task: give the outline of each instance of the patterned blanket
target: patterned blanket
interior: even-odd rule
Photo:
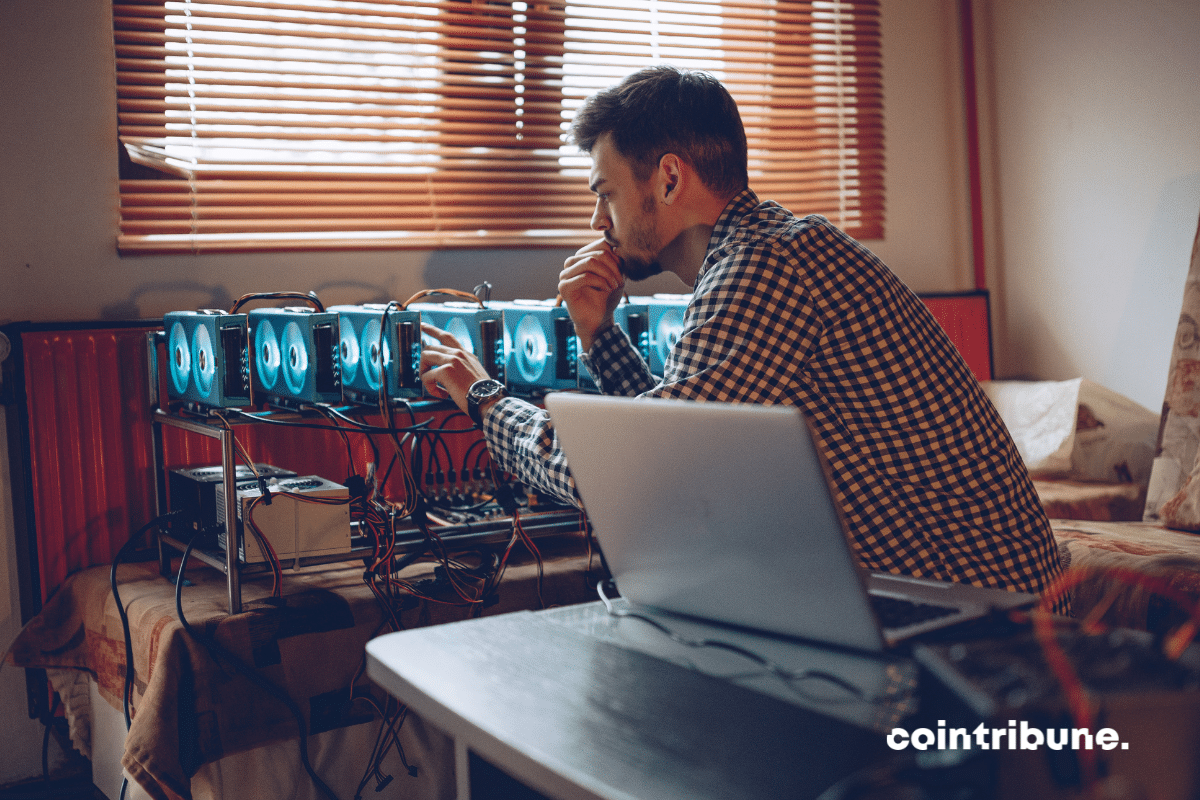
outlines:
[[[131,698],[132,720],[121,765],[155,799],[191,798],[190,778],[201,765],[228,755],[299,735],[297,725],[286,705],[236,668],[228,659],[185,631],[176,613],[174,584],[157,574],[157,564],[121,565],[118,589],[129,618],[136,675]],[[381,703],[385,695],[363,675],[365,642],[388,629],[382,606],[364,582],[362,565],[340,565],[285,573],[281,598],[271,598],[269,577],[243,581],[243,613],[229,616],[224,574],[199,565],[189,569],[182,595],[183,614],[192,628],[213,640],[288,695],[300,709],[312,734],[373,719],[373,705],[355,697],[369,694]],[[15,666],[85,670],[93,675],[102,698],[120,710],[125,677],[125,636],[109,583],[109,567],[94,567],[72,574],[16,639],[6,659]],[[495,602],[481,613],[491,614],[592,600],[599,567],[581,535],[539,540],[545,576],[539,581],[537,563],[518,547],[512,554]],[[404,603],[399,619],[405,628],[464,619],[472,612],[452,593],[429,586],[433,599]],[[406,581],[430,580],[434,564],[420,563],[402,573]]]

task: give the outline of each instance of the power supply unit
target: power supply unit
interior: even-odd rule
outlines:
[[[246,521],[248,514],[270,544],[281,564],[310,556],[344,554],[351,551],[351,532],[348,488],[317,476],[300,476],[269,481],[271,496],[269,505],[265,500],[255,503],[262,495],[258,481],[245,481],[237,485],[237,515],[241,537],[238,558],[243,563],[258,563],[270,560]],[[222,519],[225,514],[225,487],[220,483],[216,489],[216,512]],[[287,495],[301,496],[306,498],[347,501],[336,504],[303,502]],[[228,548],[227,537],[222,530],[217,536],[220,549]]]
[[[224,516],[218,517],[216,507],[216,487],[224,481],[224,471],[221,465],[215,465],[171,470],[168,474],[168,489],[171,509],[191,512],[196,530],[210,530],[224,523]],[[255,464],[259,475],[266,479],[294,477],[295,472],[266,464]],[[238,484],[254,478],[254,473],[246,465],[236,465],[234,479]],[[211,546],[212,542],[199,544]]]

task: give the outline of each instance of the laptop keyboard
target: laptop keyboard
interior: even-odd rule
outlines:
[[[958,613],[958,608],[916,602],[900,598],[870,594],[869,599],[883,629],[897,629]]]

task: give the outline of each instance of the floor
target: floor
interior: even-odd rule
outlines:
[[[107,800],[102,792],[93,786],[90,773],[75,777],[44,781],[39,779],[7,787],[0,788],[0,800]]]

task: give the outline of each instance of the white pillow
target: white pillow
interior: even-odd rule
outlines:
[[[1009,430],[1027,467],[1035,477],[1066,477],[1088,481],[1144,483],[1148,481],[1157,438],[1159,415],[1118,393],[1083,377],[1065,381],[990,381],[982,384]]]

